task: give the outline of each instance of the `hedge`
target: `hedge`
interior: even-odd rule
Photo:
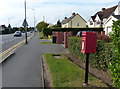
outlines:
[[[90,28],[84,27],[86,28],[55,28],[51,30],[54,31],[64,31],[62,32],[69,31],[103,31],[103,28]]]
[[[113,45],[110,43],[104,43],[106,42],[102,40],[98,40],[100,41],[97,41],[96,52],[95,54],[90,54],[89,61],[90,59],[90,65],[99,69],[106,71],[108,69],[108,65],[109,63],[112,59],[113,53],[112,49]],[[68,49],[70,53],[70,54],[81,60],[85,61],[85,57],[86,55],[80,52],[80,48],[82,48],[80,46],[81,42],[81,38],[79,37],[69,37],[68,42]]]
[[[112,34],[111,32],[110,36],[112,40],[112,44],[113,42],[114,48],[113,50],[114,54],[113,59],[110,64],[110,70],[113,82],[113,83],[115,87],[119,87],[120,89],[120,20],[116,21],[113,21]]]
[[[45,36],[52,35],[52,30],[49,28],[45,28],[44,30],[43,28],[43,33]]]
[[[72,31],[74,36],[75,35],[76,35],[78,31],[95,31],[99,32],[103,31],[103,28],[46,28],[44,29],[43,30],[43,34],[47,36],[48,35],[52,35],[53,30],[54,31],[61,32],[66,32],[69,31],[67,32]]]

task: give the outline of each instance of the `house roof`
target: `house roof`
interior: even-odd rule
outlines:
[[[4,25],[1,25],[2,28],[8,28]]]
[[[120,19],[120,15],[114,15],[112,16],[116,18],[116,19]]]
[[[63,20],[62,19],[62,24],[65,24],[72,20],[76,15],[78,15],[86,22],[78,13],[74,15],[73,15],[70,17]]]
[[[115,6],[114,6],[110,8],[108,8],[102,11],[97,12],[94,16],[91,16],[91,17],[93,20],[94,22],[97,15],[98,15],[101,20],[104,20],[102,19],[107,18],[114,12],[118,5],[117,5]]]
[[[73,16],[73,14],[71,17],[67,18],[61,22],[63,23],[61,24],[65,24],[68,23],[71,19],[75,17],[76,15]]]

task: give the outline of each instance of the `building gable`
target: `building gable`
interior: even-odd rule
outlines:
[[[77,14],[73,13],[71,17],[67,18],[65,16],[65,20],[62,21],[62,24],[64,24],[68,23],[74,18],[77,16],[78,16],[86,22],[77,12]]]
[[[86,27],[86,21],[78,14],[68,22],[70,28],[71,27]]]

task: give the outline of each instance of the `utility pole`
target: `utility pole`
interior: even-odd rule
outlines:
[[[45,16],[43,16],[43,20],[45,23]]]
[[[25,2],[25,18],[23,23],[22,26],[24,26],[25,32],[25,44],[29,43],[27,41],[27,28],[28,24],[26,20],[26,0],[25,0],[24,4]]]

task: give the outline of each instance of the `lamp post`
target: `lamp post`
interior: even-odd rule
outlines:
[[[26,20],[26,0],[25,1],[25,18],[23,23],[22,26],[24,26],[25,32],[25,44],[29,43],[27,41],[27,28],[25,28],[29,25],[28,24]]]
[[[34,12],[34,31],[35,29],[35,9],[31,8]]]

